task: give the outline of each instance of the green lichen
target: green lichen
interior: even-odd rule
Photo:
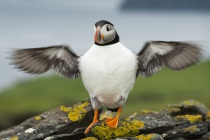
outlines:
[[[105,139],[108,140],[112,138],[129,136],[135,136],[139,133],[139,129],[143,128],[144,127],[144,123],[138,120],[135,120],[131,121],[124,121],[120,122],[120,123],[117,128],[111,128],[107,126],[106,125],[104,122],[100,125],[102,126],[97,126],[93,128],[92,128],[91,132],[95,135],[101,139]]]
[[[18,136],[14,136],[9,139],[10,140],[18,140]]]
[[[185,132],[189,132],[193,133],[199,131],[199,127],[198,129],[197,126],[189,126],[191,127],[183,128],[184,133]]]
[[[187,120],[191,123],[202,122],[202,116],[200,115],[179,115],[181,116],[177,116],[174,118],[178,121]]]
[[[140,135],[139,135],[134,138],[137,138],[141,140],[152,140],[150,139],[154,138],[155,135],[154,134],[142,135],[144,134]]]
[[[82,120],[85,115],[86,115],[87,111],[86,112],[85,107],[86,107],[90,104],[87,100],[86,102],[84,102],[80,104],[75,105],[72,107],[68,107],[62,106],[59,108],[63,111],[68,113],[68,118],[72,121],[78,121]]]

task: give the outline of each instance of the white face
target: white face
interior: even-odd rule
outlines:
[[[106,24],[101,27],[97,27],[97,29],[94,25],[94,41],[100,44],[105,44],[110,42],[114,40],[116,35],[116,31],[113,26],[109,24]]]

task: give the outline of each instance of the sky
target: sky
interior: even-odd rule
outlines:
[[[13,85],[16,83],[25,79],[37,77],[35,76],[29,75],[15,69],[13,66],[9,65],[9,60],[7,58],[12,48],[31,48],[62,44],[67,44],[79,55],[84,54],[93,44],[93,25],[99,20],[104,19],[113,23],[120,37],[121,43],[134,52],[138,52],[142,47],[145,41],[152,40],[181,41],[192,41],[201,44],[206,47],[210,46],[210,13],[188,12],[151,12],[147,11],[135,12],[123,12],[119,10],[122,1],[118,0],[112,1],[89,0],[87,3],[81,0],[38,0],[34,1],[30,0],[1,0],[0,3],[0,67],[1,74],[0,77],[0,91]]]

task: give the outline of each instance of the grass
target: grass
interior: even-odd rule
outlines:
[[[150,78],[145,79],[139,77],[137,80],[133,90],[129,96],[126,104],[123,110],[122,116],[127,116],[135,112],[139,112],[143,109],[154,110],[159,110],[164,107],[168,104],[174,103],[178,103],[184,100],[193,99],[197,100],[204,103],[208,107],[210,107],[210,63],[206,62],[179,72],[175,72],[170,70],[165,69],[158,74]],[[8,123],[17,116],[20,116],[24,114],[37,114],[54,108],[63,105],[71,105],[76,103],[86,98],[88,98],[88,94],[83,85],[81,79],[77,79],[72,81],[60,78],[56,76],[44,76],[44,77],[23,82],[18,83],[10,88],[1,92],[0,97],[0,126],[1,122]]]

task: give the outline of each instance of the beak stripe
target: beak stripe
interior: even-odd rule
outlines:
[[[95,34],[94,37],[94,41],[97,42],[98,40],[98,36],[97,38],[98,34],[98,29],[97,29]]]

